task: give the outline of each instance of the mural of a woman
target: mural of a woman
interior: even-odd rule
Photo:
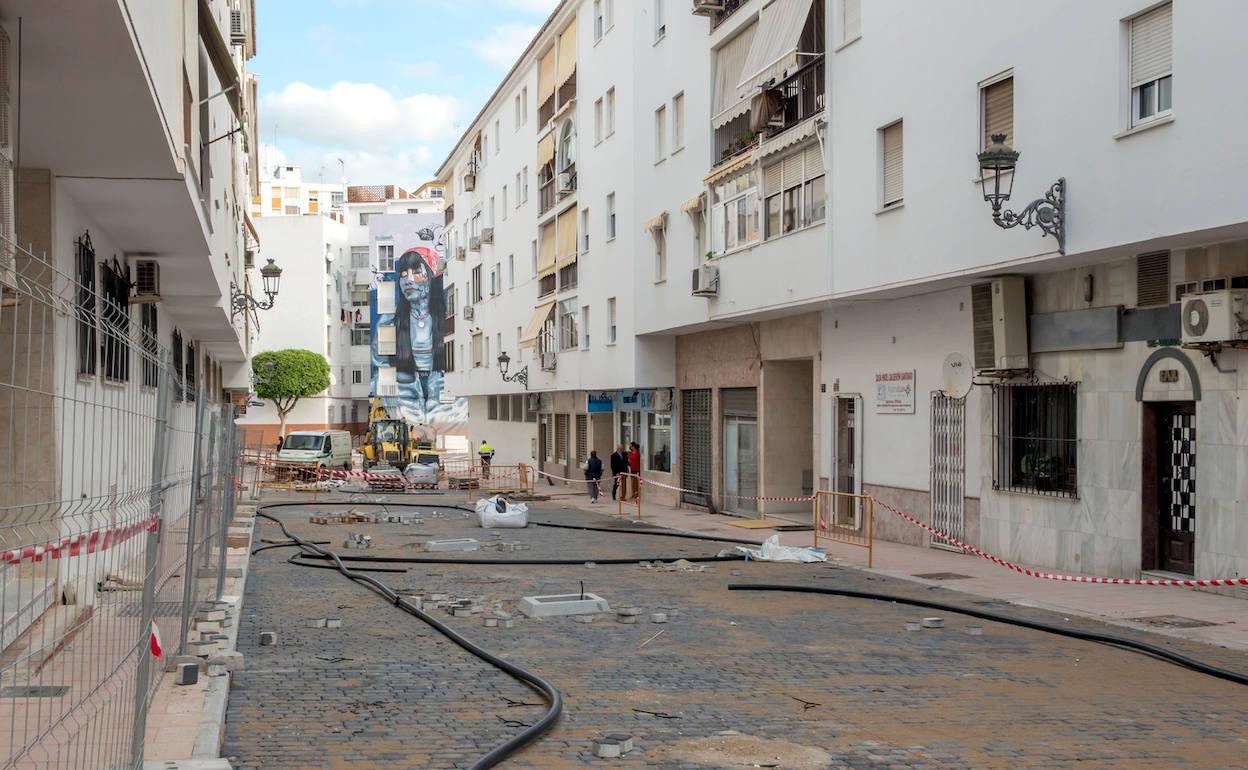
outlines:
[[[395,266],[396,282],[395,315],[391,317],[381,316],[379,324],[393,323],[395,327],[395,354],[390,357],[389,365],[394,367],[400,402],[413,407],[422,423],[438,405],[444,382],[444,359],[445,299],[442,276],[438,271],[438,254],[433,248],[415,247],[402,254]],[[379,356],[374,348],[377,366],[386,366],[385,357]]]

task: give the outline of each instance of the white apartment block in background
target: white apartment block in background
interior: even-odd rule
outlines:
[[[1067,571],[1132,576],[1155,570],[1208,577],[1244,574],[1248,544],[1234,471],[1248,456],[1248,433],[1234,415],[1246,385],[1238,374],[1243,323],[1222,309],[1248,287],[1248,192],[1238,181],[1248,161],[1242,142],[1248,111],[1220,98],[1226,73],[1245,69],[1247,53],[1233,38],[1248,10],[1233,1],[1064,3],[1040,19],[1023,0],[997,4],[988,19],[977,6],[853,0],[731,0],[695,3],[564,0],[544,25],[438,171],[452,203],[448,311],[456,314],[451,392],[471,399],[470,436],[490,439],[502,462],[526,462],[574,479],[587,451],[634,439],[642,445],[643,474],[690,491],[650,498],[744,514],[800,514],[807,506],[753,497],[795,497],[817,490],[868,493],[1006,558]],[[1021,154],[1004,209],[1018,212],[1065,179],[1064,250],[1039,230],[995,225],[976,157],[998,133]],[[923,533],[877,506],[876,537],[928,545]],[[944,392],[947,359],[978,372],[968,394]],[[498,355],[506,352],[509,377],[527,368],[527,386],[502,377]],[[1064,55],[1054,59],[1053,40],[1067,41]]]
[[[295,216],[306,214],[319,214],[333,216],[341,220],[345,214],[345,184],[304,181],[301,167],[293,165],[282,165],[274,168],[260,179],[258,192],[252,196],[250,209],[253,217],[286,215]]]

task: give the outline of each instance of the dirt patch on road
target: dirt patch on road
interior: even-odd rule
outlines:
[[[821,770],[829,765],[834,757],[817,747],[741,734],[722,734],[713,737],[683,741],[659,751],[664,757],[713,767],[780,768],[787,770]]]

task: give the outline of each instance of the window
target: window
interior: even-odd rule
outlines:
[[[568,120],[563,123],[560,132],[558,155],[558,167],[561,172],[569,169],[575,164],[576,146],[576,136],[575,125],[572,120]]]
[[[488,156],[488,137],[483,130],[481,137],[480,145],[481,149],[478,158],[480,168],[484,168],[487,164]]]
[[[589,306],[582,306],[581,310],[580,327],[582,335],[581,342],[582,349],[588,349],[590,342],[590,337]]]
[[[524,166],[522,170],[521,195],[522,202],[527,203],[529,195],[529,174],[528,167]]]
[[[350,330],[350,343],[354,346],[365,346],[369,344],[370,340],[370,333],[368,328],[355,328]]]
[[[78,375],[95,375],[97,367],[96,343],[97,339],[95,254],[89,235],[85,234],[76,241],[76,259],[77,287],[76,298]]]
[[[524,396],[521,394],[514,394],[510,396],[510,404],[509,408],[510,414],[510,421],[519,422],[524,419]]]
[[[496,397],[497,401],[496,414],[496,418],[500,421],[511,421],[510,410],[511,398],[507,395],[501,395]]]
[[[157,336],[158,332],[157,305],[149,303],[141,305],[142,355],[143,364],[142,369],[142,384],[146,387],[156,387],[159,381],[160,357],[160,348]]]
[[[1006,384],[993,386],[993,436],[994,440],[993,489],[1070,498],[1078,497],[1077,478],[1077,384]]]
[[[362,384],[363,380],[363,370],[359,368],[352,368],[352,375],[351,384]]]
[[[594,28],[594,38],[595,42],[599,41],[605,33],[606,29],[604,14],[604,0],[594,0],[593,8]]]
[[[985,149],[992,144],[992,135],[1005,134],[1005,144],[1015,146],[1013,126],[1013,75],[1001,78],[989,83],[981,88],[981,118],[983,130],[981,138],[981,149]]]
[[[497,118],[494,122],[495,145],[494,143],[494,155],[498,155],[500,150],[501,142],[501,137],[500,122]]]
[[[495,219],[496,209],[494,196],[489,196],[489,226],[492,228],[495,224]]]
[[[826,215],[826,194],[821,153],[818,145],[813,145],[800,152],[788,156],[764,168],[764,238],[773,238],[823,220]]]
[[[881,151],[881,207],[886,208],[903,203],[903,124],[901,120],[879,130]]]
[[[473,303],[478,303],[482,301],[482,265],[476,265],[471,272],[471,294]]]
[[[578,348],[579,338],[579,331],[577,327],[578,317],[578,310],[576,298],[572,298],[558,302],[558,319],[559,351],[574,349]]]
[[[1172,3],[1166,3],[1130,20],[1129,55],[1132,126],[1144,124],[1171,114],[1172,98]]]
[[[444,372],[455,372],[455,347],[453,342],[443,342],[444,358]]]
[[[606,240],[610,241],[614,239],[616,235],[615,193],[609,193],[606,198],[606,221],[605,225],[606,235]]]
[[[379,355],[396,355],[396,327],[392,325],[379,325],[377,328],[377,351]]]
[[[653,0],[654,32],[654,40],[656,43],[664,37],[666,33],[666,29],[664,13],[664,0]]]
[[[191,343],[186,343],[184,380],[186,401],[191,402],[195,402],[197,397],[196,388],[197,354],[195,346]]]
[[[490,365],[490,338],[486,335],[483,340],[484,345],[482,366],[487,367]]]
[[[672,152],[674,153],[684,148],[684,96],[683,92],[674,97],[672,101]]]
[[[295,187],[284,188],[284,198],[287,200],[299,200],[299,188]]]
[[[538,250],[537,241],[533,240],[531,243],[531,268],[532,276],[536,277],[538,270]]]
[[[385,366],[377,368],[377,393],[374,395],[383,396],[394,396],[398,394],[397,377],[397,371],[395,367]]]
[[[500,274],[499,265],[497,264],[491,269],[490,278],[490,296],[497,296],[500,291]]]
[[[664,160],[665,154],[666,126],[666,106],[662,106],[655,110],[654,123],[654,162],[658,163]]]
[[[515,199],[515,206],[518,210],[521,204],[521,176],[518,171],[515,176],[514,184],[514,188],[516,192]],[[506,196],[504,194],[504,201],[506,200]]]
[[[394,250],[394,243],[378,243],[378,270],[384,272],[391,272],[395,269]]]
[[[508,255],[508,288],[514,288],[515,284],[515,260],[514,255]]]
[[[839,43],[843,44],[853,41],[861,36],[861,0],[840,0],[840,28]]]
[[[368,251],[368,246],[351,246],[351,267],[354,269],[365,268],[369,267]]]
[[[380,314],[393,314],[395,311],[396,299],[396,284],[392,281],[379,281],[377,284],[377,312]]]
[[[558,288],[561,292],[576,288],[578,280],[578,261],[574,261],[558,270]]]
[[[581,241],[580,248],[581,253],[588,253],[589,245],[589,209],[581,209],[580,237]]]
[[[594,138],[595,144],[601,143],[603,136],[603,99],[600,98],[595,101],[594,108]]]
[[[616,298],[612,297],[607,299],[607,341],[608,345],[616,343],[617,328],[616,325]]]
[[[331,192],[331,208],[340,209],[344,202],[344,192]],[[441,191],[439,189],[439,197]]]
[[[360,226],[367,226],[369,219],[377,212],[360,212],[358,220]]]
[[[521,124],[527,123],[528,105],[528,95],[527,86],[521,89]]]
[[[514,97],[514,118],[515,130],[518,131],[522,124],[522,106],[520,93]]]
[[[129,380],[130,349],[129,328],[130,320],[129,281],[123,269],[114,257],[113,263],[104,262],[100,266],[100,329],[102,333],[100,348],[104,377],[109,381],[124,382]]]
[[[638,427],[640,415],[638,412],[630,411],[620,411],[620,437],[619,442],[627,446],[630,443],[635,441],[640,443],[642,437],[638,434]]]
[[[478,368],[483,366],[483,351],[484,339],[482,333],[477,333],[472,336],[471,341],[473,367]]]
[[[613,136],[615,124],[615,90],[613,86],[606,91],[605,112],[605,120],[606,124],[605,137]]]
[[[175,380],[174,389],[176,401],[183,401],[185,397],[184,364],[184,349],[182,336],[175,329],[172,333],[170,346],[172,354],[173,369]]]
[[[713,184],[710,192],[712,252],[722,254],[755,242],[758,238],[758,186],[757,173],[751,169]]]
[[[671,413],[650,412],[648,416],[647,423],[647,445],[649,469],[653,471],[671,473]]]
[[[651,231],[654,239],[655,247],[655,261],[654,265],[655,269],[654,282],[658,283],[666,280],[666,236],[665,229],[661,227],[657,227]]]

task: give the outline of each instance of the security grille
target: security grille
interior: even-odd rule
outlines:
[[[934,528],[960,540],[964,539],[965,455],[965,399],[951,397],[941,392],[934,392],[931,397],[931,458],[930,467],[931,521]],[[941,547],[953,547],[939,538],[933,537],[932,544]]]
[[[575,459],[578,463],[588,458],[588,416],[585,414],[576,414],[576,452]]]
[[[1077,384],[1003,384],[993,386],[993,479],[994,489],[1068,498],[1077,498]]]
[[[711,489],[712,470],[711,465],[712,444],[711,431],[711,389],[681,390],[680,435],[679,439],[681,463],[681,486],[694,492],[682,492],[682,502],[705,506]]]
[[[555,417],[556,461],[561,464],[566,464],[568,457],[568,415],[564,414],[557,414]]]
[[[1137,305],[1143,307],[1168,304],[1170,291],[1170,252],[1160,253],[1140,255],[1137,259]]]

